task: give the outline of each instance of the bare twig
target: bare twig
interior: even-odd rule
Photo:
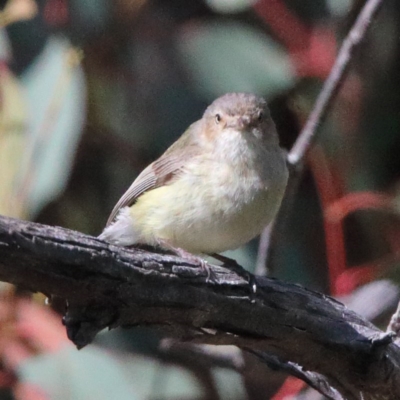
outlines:
[[[387,332],[393,332],[395,333],[397,337],[399,337],[400,329],[400,303],[399,303],[396,311],[392,316],[389,324],[387,328]]]
[[[294,363],[290,362],[282,362],[279,358],[275,356],[250,349],[246,349],[246,350],[260,359],[268,365],[271,369],[276,370],[281,370],[287,372],[287,373],[300,379],[316,390],[330,400],[344,400],[343,396],[336,390],[331,387],[326,385],[325,378],[315,373],[305,370],[300,366]]]
[[[260,236],[257,255],[255,271],[255,275],[268,275],[268,250],[270,246],[271,236],[273,229],[274,222],[273,222],[265,228]]]
[[[334,65],[317,99],[314,107],[306,123],[294,145],[288,155],[288,160],[290,164],[296,165],[301,162],[316,136],[317,130],[320,124],[327,112],[336,94],[345,75],[355,49],[364,38],[368,28],[383,3],[383,0],[368,0],[364,6],[347,36],[344,40]]]
[[[294,197],[297,191],[300,181],[302,169],[302,162],[313,141],[315,141],[318,129],[342,83],[354,52],[357,47],[365,37],[367,30],[384,1],[382,0],[368,0],[358,16],[353,26],[344,40],[334,65],[317,99],[313,109],[298,137],[295,143],[287,156],[288,163],[292,167],[286,195],[286,211],[291,209],[294,201]],[[270,244],[274,242],[277,236],[277,232],[281,230],[287,219],[287,212],[281,212],[279,216],[276,220],[271,232],[266,227],[261,237],[257,260],[257,273],[265,276],[267,269],[266,262],[269,260]]]

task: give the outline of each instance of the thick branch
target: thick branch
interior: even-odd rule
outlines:
[[[262,358],[262,353],[272,355],[275,361],[286,365],[315,384],[322,376],[326,378],[323,384],[336,389],[340,394],[329,397],[336,399],[396,399],[400,398],[400,349],[382,332],[334,300],[296,285],[285,284],[273,279],[255,278],[258,288],[253,300],[249,298],[250,290],[246,280],[237,273],[223,266],[211,266],[215,279],[207,283],[206,272],[198,266],[179,258],[112,246],[92,237],[64,229],[0,217],[0,279],[51,296],[57,296],[68,301],[69,306],[65,321],[70,338],[80,347],[90,342],[97,332],[106,327],[146,325],[162,326],[169,335],[196,342],[220,344],[233,344],[250,350]],[[314,376],[306,371],[315,371]]]

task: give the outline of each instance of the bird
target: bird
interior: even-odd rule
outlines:
[[[288,171],[284,150],[280,147],[277,131],[266,100],[251,93],[228,93],[214,100],[205,111],[202,118],[190,125],[180,138],[174,143],[156,160],[143,170],[115,205],[99,238],[113,244],[123,246],[143,245],[157,246],[183,256],[216,254],[239,247],[257,236],[272,221],[280,206],[287,185]]]

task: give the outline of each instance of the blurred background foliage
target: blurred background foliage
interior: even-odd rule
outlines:
[[[162,153],[204,110],[213,99],[228,91],[248,91],[264,96],[269,102],[284,147],[289,149],[308,115],[337,54],[341,42],[365,1],[361,0],[10,0],[0,0],[0,214],[58,225],[95,235],[99,234],[115,202],[143,168]],[[307,169],[293,204],[278,224],[268,256],[269,274],[335,295],[374,321],[384,324],[398,297],[400,238],[400,195],[399,191],[400,153],[400,2],[387,0],[361,48],[356,54],[350,71],[322,128],[319,142],[307,157]],[[102,333],[95,344],[78,352],[68,343],[59,317],[36,296],[36,302],[28,301],[27,295],[6,285],[1,287],[0,312],[0,399],[270,399],[319,398],[299,381],[271,370],[234,348],[195,347],[163,339],[163,333],[140,329]],[[257,259],[258,239],[231,254],[252,271]]]

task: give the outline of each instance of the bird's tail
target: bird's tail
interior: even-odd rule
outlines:
[[[98,237],[99,239],[104,240],[113,244],[123,246],[130,246],[138,242],[138,234],[134,227],[134,225],[130,211],[129,207],[123,207],[119,212],[114,222],[105,228],[102,233]]]

